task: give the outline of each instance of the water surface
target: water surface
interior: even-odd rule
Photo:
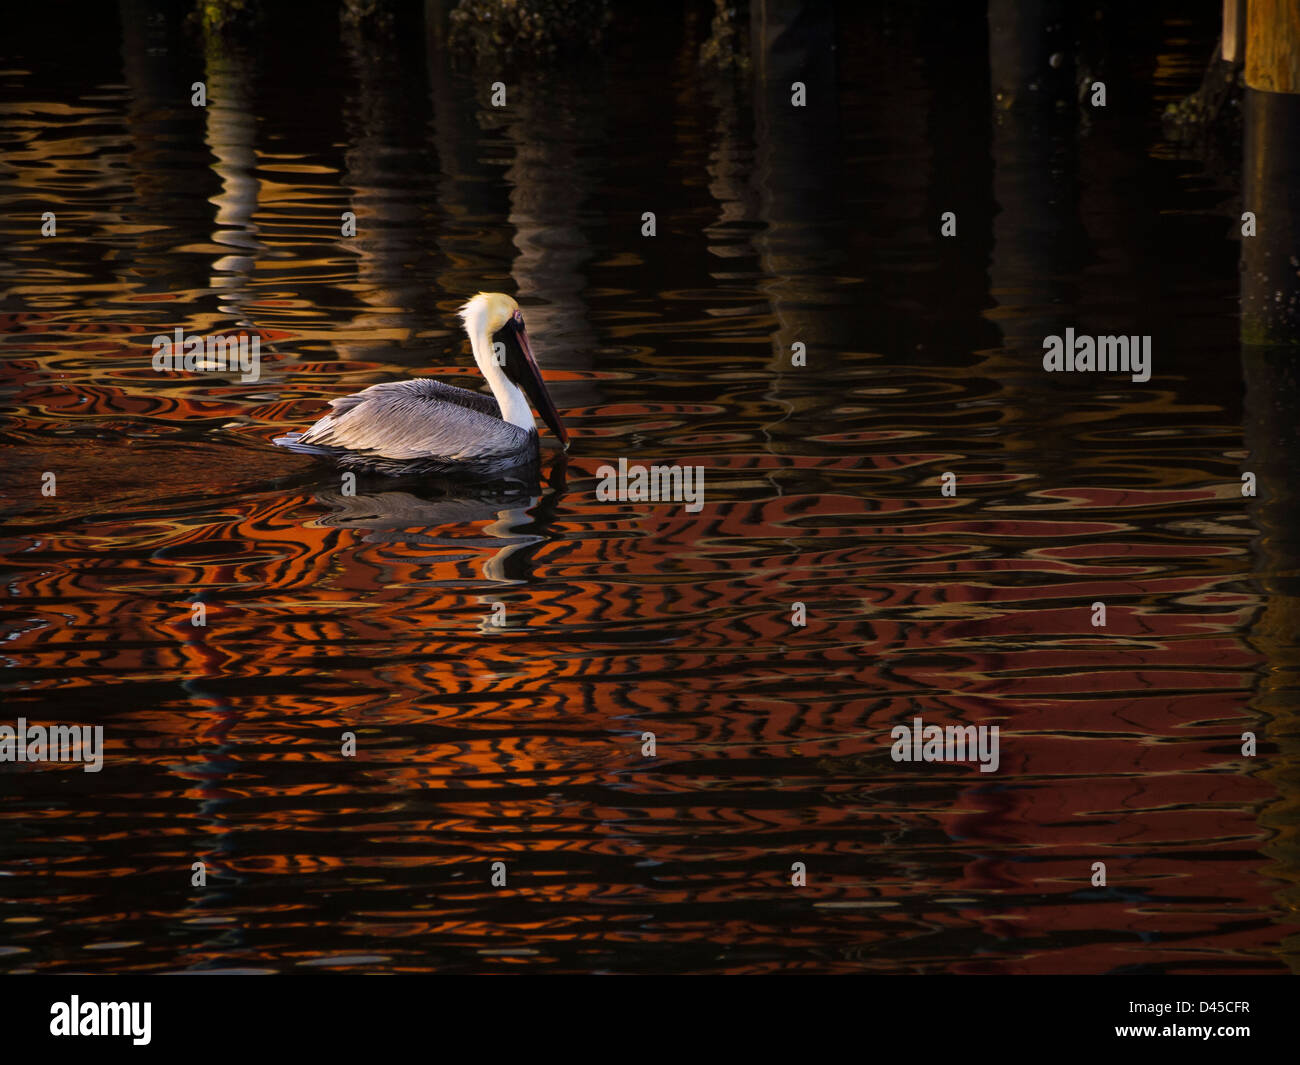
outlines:
[[[1159,110],[1196,86],[1215,24],[1157,10],[1116,28],[1105,115],[995,105],[983,12],[946,22],[843,4],[831,59],[809,78],[819,105],[793,114],[786,89],[702,74],[694,59],[708,26],[679,12],[625,23],[604,59],[563,75],[516,74],[507,109],[490,107],[490,73],[454,68],[415,12],[390,40],[340,27],[329,4],[238,47],[190,33],[160,4],[93,7],[75,38],[56,33],[57,11],[23,11],[0,72],[0,194],[6,625],[4,718],[104,725],[106,767],[0,766],[0,969],[11,972],[187,971],[1284,972],[1295,966],[1295,665],[1293,555],[1269,548],[1267,503],[1241,497],[1253,415],[1238,343],[1236,201],[1229,177],[1162,140]],[[327,400],[381,380],[431,373],[479,387],[454,309],[478,289],[516,293],[575,445],[528,490],[449,499],[429,486],[364,480],[348,498],[335,473],[268,443],[315,418]],[[1153,379],[1043,373],[1042,337],[1066,329],[1153,336]],[[888,730],[914,719],[1001,727],[1001,769],[893,763]],[[152,371],[150,342],[178,326],[193,334],[249,332],[263,343],[262,379]],[[706,506],[598,502],[596,469],[618,459],[704,466]],[[958,213],[958,239],[938,237],[943,210]],[[209,107],[189,105],[193,81],[208,83]],[[1259,757],[1240,756],[1246,730],[1261,735]],[[42,212],[56,212],[58,237],[40,237]],[[342,212],[357,213],[358,236],[340,236]]]

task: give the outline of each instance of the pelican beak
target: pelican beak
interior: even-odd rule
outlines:
[[[552,401],[534,356],[520,315],[515,315],[513,333],[522,357],[513,376],[550,429],[567,450],[569,438]]]

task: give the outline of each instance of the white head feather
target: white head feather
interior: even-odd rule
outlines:
[[[476,363],[488,382],[500,406],[503,420],[527,430],[536,430],[536,424],[527,398],[519,387],[506,376],[503,368],[494,357],[492,336],[504,326],[519,309],[515,300],[502,293],[479,292],[462,306],[458,311],[470,340]]]

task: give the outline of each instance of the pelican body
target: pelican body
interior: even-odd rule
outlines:
[[[273,442],[294,451],[333,460],[347,469],[395,475],[441,474],[491,477],[540,460],[539,437],[529,400],[558,439],[567,447],[568,437],[547,390],[530,346],[520,309],[513,299],[501,293],[478,293],[459,310],[476,363],[491,388],[492,397],[427,378],[379,383],[354,394],[329,401],[333,409],[304,432],[277,437]]]

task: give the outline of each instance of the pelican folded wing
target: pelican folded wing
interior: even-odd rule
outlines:
[[[348,453],[365,466],[364,459],[383,459],[395,462],[417,462],[430,466],[484,466],[493,468],[528,447],[529,432],[500,419],[498,404],[494,398],[429,379],[376,384],[358,393],[331,401],[333,410],[300,436],[299,445]]]

